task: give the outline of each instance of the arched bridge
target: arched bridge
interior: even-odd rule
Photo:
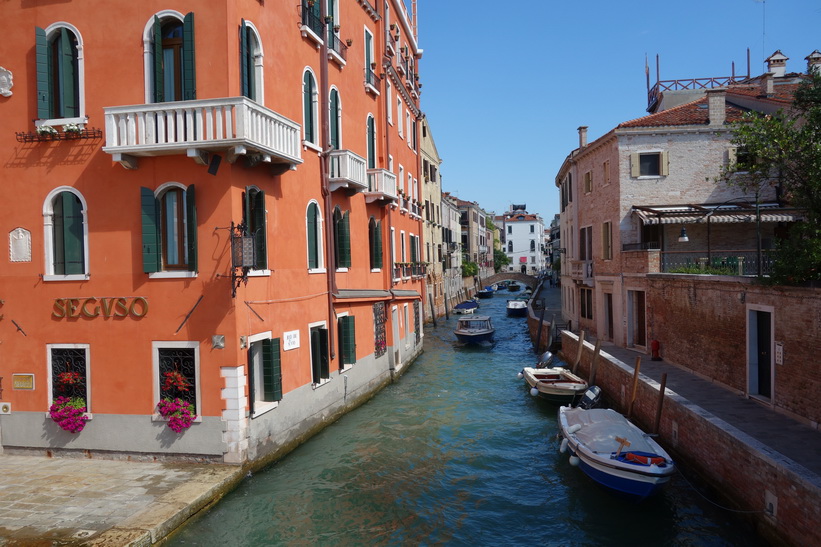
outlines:
[[[538,283],[538,279],[533,276],[516,272],[501,272],[480,280],[484,286],[492,285],[501,281],[508,280],[514,280],[532,289],[535,289]]]

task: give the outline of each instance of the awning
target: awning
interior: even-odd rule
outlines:
[[[337,299],[351,299],[358,300],[377,299],[381,300],[390,298],[392,294],[388,291],[382,290],[356,289],[340,289],[332,295]]]
[[[393,289],[390,291],[396,298],[405,299],[410,299],[417,298],[421,299],[421,295],[418,291],[412,290],[403,290]]]
[[[803,210],[792,208],[784,208],[772,203],[759,204],[758,213],[754,204],[740,204],[718,205],[711,204],[697,205],[647,206],[634,206],[632,213],[639,217],[644,225],[677,224],[706,222],[717,223],[735,223],[756,222],[758,214],[761,222],[769,223],[788,222],[796,222],[804,220]]]

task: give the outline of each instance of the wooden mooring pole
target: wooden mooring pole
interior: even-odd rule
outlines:
[[[659,394],[658,397],[657,408],[656,412],[655,421],[652,432],[653,434],[657,434],[659,429],[660,422],[662,409],[666,386],[667,373],[663,373],[662,375]]]
[[[579,345],[576,357],[573,364],[572,368],[572,372],[575,374],[577,370],[579,364],[581,360],[584,344],[585,332],[586,331],[582,330],[579,335]]]
[[[431,313],[431,315],[434,328],[435,327],[437,326],[436,317],[434,306],[433,297],[430,293],[429,296],[429,302]]]
[[[545,312],[545,308],[542,308],[537,332],[536,345],[536,353],[541,355],[541,335],[542,331]]]
[[[636,359],[633,378],[631,395],[628,410],[627,417],[629,421],[632,414],[634,403],[636,398],[638,382],[641,364],[641,357],[637,355]]]
[[[591,364],[590,377],[589,384],[594,386],[598,358],[599,358],[601,343],[600,339],[596,341],[596,342]]]

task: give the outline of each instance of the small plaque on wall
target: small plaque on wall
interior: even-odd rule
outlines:
[[[34,374],[12,374],[12,386],[13,390],[34,390]]]
[[[783,342],[775,342],[775,363],[778,365],[783,365]]]
[[[287,351],[288,350],[299,348],[300,344],[299,329],[294,331],[290,331],[283,333],[283,349]]]

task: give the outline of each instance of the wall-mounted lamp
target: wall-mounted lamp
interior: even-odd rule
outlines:
[[[687,227],[683,226],[682,227],[678,241],[682,243],[689,242],[689,239],[686,232],[686,228]]]

